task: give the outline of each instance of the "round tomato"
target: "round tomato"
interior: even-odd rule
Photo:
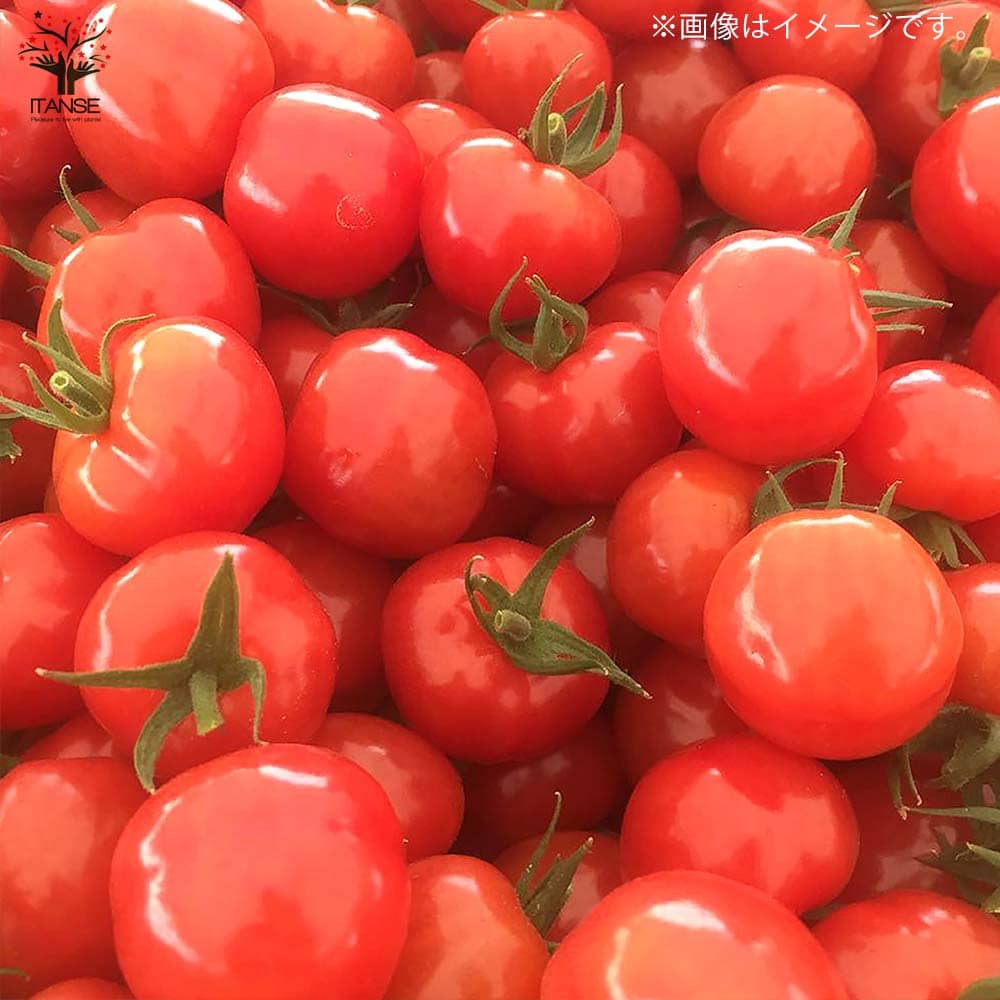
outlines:
[[[422,166],[419,153],[406,128],[387,109],[366,98],[329,86],[318,84],[285,88],[259,102],[244,119],[226,180],[223,200],[225,216],[243,243],[254,265],[265,279],[289,291],[322,298],[351,296],[366,291],[388,277],[408,255],[415,243]],[[289,157],[290,147],[300,151]]]
[[[56,759],[71,759],[93,757],[113,757],[111,737],[99,725],[89,712],[82,711],[34,743],[19,756],[22,761]]]
[[[396,109],[396,116],[409,131],[420,152],[425,168],[454,141],[478,129],[489,128],[489,121],[478,112],[462,105],[446,101],[424,99],[407,103]]]
[[[351,1000],[381,1000],[403,946],[410,895],[399,824],[383,791],[359,766],[325,749],[295,745],[253,747],[210,762],[177,777],[143,805],[122,833],[112,861],[110,886],[117,954],[127,982],[137,997],[212,997],[216,1000],[308,1000],[325,995]]]
[[[290,312],[263,320],[257,349],[275,384],[286,419],[290,418],[309,369],[317,358],[331,343],[331,333],[301,313]]]
[[[709,592],[705,609],[705,639],[711,665],[726,698],[738,715],[761,735],[792,751],[829,759],[859,759],[897,747],[929,723],[950,693],[962,644],[962,623],[957,605],[932,558],[899,526],[883,517],[862,511],[827,510],[790,512],[763,523],[725,556]]]
[[[984,712],[1000,715],[1000,563],[984,563],[946,574],[945,578],[958,603],[964,626],[964,643],[950,700],[965,704]]]
[[[489,338],[489,327],[485,320],[455,304],[438,290],[433,284],[427,284],[415,297],[412,308],[406,315],[404,323],[406,329],[420,337],[433,347],[462,359],[482,378],[487,371],[500,352],[499,346]]]
[[[453,36],[465,40],[470,39],[480,27],[493,17],[489,11],[474,0],[423,0],[423,5],[433,20]]]
[[[660,322],[667,299],[679,279],[679,275],[664,271],[651,271],[634,275],[608,284],[586,304],[591,325],[598,326],[621,322],[633,323],[655,330],[659,329]]]

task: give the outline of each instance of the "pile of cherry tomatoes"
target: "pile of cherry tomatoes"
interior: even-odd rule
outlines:
[[[0,8],[0,997],[42,1000],[998,1000],[1000,992],[1000,56],[1000,9],[993,0],[919,4],[834,0],[4,0]]]

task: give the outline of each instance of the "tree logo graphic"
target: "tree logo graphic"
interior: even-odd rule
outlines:
[[[52,16],[44,17],[40,11],[35,11],[34,32],[18,52],[21,61],[56,76],[59,96],[74,95],[77,81],[101,71],[111,60],[107,50],[107,37],[112,33],[102,18],[89,21],[74,19],[62,21],[62,30],[57,30]]]

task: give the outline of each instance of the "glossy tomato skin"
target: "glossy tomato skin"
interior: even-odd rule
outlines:
[[[967,822],[957,818],[908,813],[904,819],[893,804],[889,789],[891,758],[879,757],[838,768],[837,777],[847,792],[858,823],[861,844],[858,859],[850,880],[837,901],[843,903],[857,902],[894,889],[922,889],[950,895],[958,895],[955,877],[919,862],[919,858],[938,851],[940,847],[935,831],[949,838],[951,842],[968,842],[973,835]],[[960,794],[936,787],[928,782],[940,775],[940,761],[915,756],[911,764],[919,785],[924,808],[954,809],[962,807]]]
[[[273,380],[279,395],[286,420],[290,418],[309,369],[318,356],[330,345],[331,334],[302,314],[291,312],[263,320],[261,327],[261,335],[256,347]]]
[[[78,691],[37,676],[36,668],[69,670],[78,624],[86,606],[102,582],[121,565],[122,560],[89,544],[60,517],[38,513],[0,523],[0,615],[5,625],[0,631],[0,699],[3,705],[3,725],[5,730],[30,728],[66,720],[80,708]]]
[[[108,875],[115,843],[127,821],[146,798],[128,764],[111,759],[39,761],[17,765],[0,783],[0,875],[4,888],[4,903],[0,916],[0,960],[4,968],[21,968],[30,978],[4,977],[4,996],[24,997],[70,976],[116,977],[117,969],[108,892]]]
[[[588,839],[593,840],[591,845],[574,874],[570,897],[545,937],[549,941],[560,942],[591,911],[596,904],[622,883],[618,839],[608,834],[584,831],[564,830],[555,832],[537,870],[538,874],[546,872],[556,859],[569,857]],[[503,851],[494,862],[515,886],[538,846],[538,838],[529,838]],[[539,881],[537,874],[530,884],[535,887]]]
[[[482,378],[501,351],[498,345],[488,338],[489,329],[486,320],[454,303],[432,284],[427,284],[415,297],[412,309],[405,315],[405,328],[420,337],[433,347],[460,358]]]
[[[943,122],[937,104],[941,82],[940,50],[943,43],[931,30],[904,31],[905,21],[897,20],[883,35],[884,43],[878,62],[866,88],[863,103],[881,149],[907,166],[913,163],[924,143]],[[923,11],[926,24],[943,14],[946,19],[945,38],[953,39],[957,34],[966,39],[983,14],[992,15],[985,42],[996,51],[998,38],[997,5],[987,2],[959,2],[932,6]]]
[[[57,80],[55,75],[43,71],[30,63],[30,57],[21,59],[17,52],[31,44],[27,41],[35,29],[32,21],[13,12],[0,10],[0,59],[6,69],[0,104],[0,117],[4,122],[3,134],[0,138],[0,200],[27,200],[41,197],[56,191],[58,170],[65,164],[80,165],[81,158],[61,115],[40,115],[31,113],[31,99],[57,99]]]
[[[696,14],[704,10],[707,5],[703,0],[626,0],[620,3],[613,0],[583,0],[574,4],[581,13],[608,34],[637,38],[647,38],[655,15],[676,16],[687,14]]]
[[[911,201],[913,216],[919,232],[931,251],[949,272],[966,281],[1000,289],[1000,236],[992,222],[1000,213],[1000,177],[996,169],[998,137],[1000,130],[1000,94],[994,93],[964,105],[933,133],[921,149],[914,168]]]
[[[252,267],[234,232],[207,208],[192,201],[170,198],[144,204],[119,224],[84,237],[61,259],[46,287],[37,330],[40,342],[47,342],[47,323],[54,304],[61,300],[63,325],[87,367],[97,370],[100,345],[108,329],[121,319],[152,314],[156,319],[199,315],[228,325],[250,343],[256,343],[260,332],[260,300]],[[131,331],[125,327],[114,342],[119,345]]]
[[[522,911],[510,882],[496,868],[476,858],[451,855],[427,858],[410,865],[412,897],[409,929],[401,958],[384,1000],[532,1000],[537,1000],[539,985],[548,955],[544,942]]]
[[[132,1000],[131,994],[120,984],[103,979],[87,978],[78,978],[57,983],[32,996],[30,1000]]]
[[[702,646],[704,602],[721,559],[750,529],[753,498],[764,479],[758,470],[703,448],[684,449],[651,466],[631,484],[617,504],[608,532],[608,572],[611,591],[628,616],[646,630],[680,647],[697,651]]]
[[[751,85],[729,100],[710,121],[699,148],[699,178],[708,196],[729,213],[752,224],[768,228],[801,230],[834,213],[847,210],[874,177],[876,148],[874,138],[861,110],[844,91],[816,77],[786,75],[773,77]]]
[[[302,1000],[330,994],[349,1000],[381,1000],[403,944],[410,896],[399,825],[383,790],[355,764],[319,747],[271,745],[246,749],[188,771],[164,787],[140,809],[121,836],[112,862],[111,893],[117,951],[126,980],[137,997],[210,996],[219,1000]],[[160,934],[164,918],[177,936]]]
[[[262,739],[277,742],[308,741],[325,719],[336,676],[336,642],[333,629],[319,601],[287,560],[262,542],[244,536],[207,532],[184,535],[153,546],[112,576],[101,586],[82,617],[76,641],[75,670],[80,674],[132,668],[182,658],[197,628],[205,592],[226,555],[232,556],[239,595],[239,635],[243,655],[261,661],[267,678],[260,732]],[[167,736],[157,763],[157,779],[163,781],[195,765],[246,746],[252,743],[253,698],[247,685],[221,695],[218,702],[225,723],[208,734],[197,736],[193,715],[188,717]],[[162,692],[140,689],[90,688],[83,689],[84,702],[95,719],[111,734],[117,753],[130,754],[143,724],[162,699]]]
[[[811,1000],[847,1000],[831,963],[805,927],[787,909],[755,889],[706,872],[673,871],[629,881],[606,897],[565,940],[550,962],[543,979],[541,1000],[716,1000],[722,997],[801,998]]]
[[[710,664],[729,703],[740,717],[763,736],[794,752],[830,759],[857,759],[895,748],[926,726],[946,699],[951,688],[962,643],[961,617],[956,603],[931,557],[899,526],[885,518],[862,511],[823,510],[785,513],[759,526],[733,548],[723,560],[708,595],[705,610],[705,635]]]
[[[472,522],[487,496],[496,450],[496,428],[482,383],[462,362],[425,344],[412,334],[387,329],[358,330],[337,337],[310,370],[290,422],[284,487],[296,504],[334,537],[367,551],[391,557],[414,558],[456,541]],[[372,400],[381,401],[373,413]]]
[[[427,172],[421,206],[420,236],[426,264],[436,286],[454,302],[480,315],[487,317],[498,295],[527,256],[528,274],[539,273],[553,292],[572,302],[581,301],[598,289],[610,275],[621,253],[621,226],[609,202],[565,169],[537,162],[525,144],[500,131],[482,131],[455,144],[433,162]],[[536,315],[539,303],[524,283],[519,283],[509,297],[503,316],[511,321]]]
[[[384,700],[386,692],[379,637],[383,607],[394,578],[393,570],[385,560],[352,548],[332,538],[310,520],[299,518],[279,522],[256,532],[256,537],[278,551],[292,564],[321,602],[333,626],[337,641],[337,682],[332,705],[340,711],[373,711]]]
[[[969,347],[968,364],[991,380],[994,384],[1000,387],[1000,293],[985,308],[973,329]]]
[[[946,574],[945,578],[958,603],[964,626],[964,643],[950,700],[959,702],[988,713],[1000,714],[1000,563],[975,564],[967,568]]]
[[[875,328],[850,265],[825,243],[796,236],[750,231],[724,239],[705,252],[680,280],[669,298],[660,326],[660,349],[668,398],[682,423],[700,440],[732,458],[756,464],[777,466],[832,451],[858,426],[871,399],[877,376],[877,340]]]
[[[643,142],[624,134],[616,151],[609,162],[585,178],[585,182],[604,196],[617,214],[622,227],[623,244],[621,256],[611,275],[612,280],[626,277],[665,266],[679,233],[681,217],[681,200],[679,188],[670,171],[656,153]]]
[[[463,66],[464,53],[460,51],[444,50],[426,53],[417,58],[414,83],[410,93],[410,100],[443,100],[466,104],[468,100],[464,85]]]
[[[103,730],[88,712],[82,711],[63,723],[57,728],[32,744],[20,757],[21,761],[56,759],[71,759],[93,757],[113,757],[111,737]]]
[[[586,303],[591,324],[597,326],[621,322],[635,323],[658,331],[667,298],[679,279],[679,275],[666,271],[648,271],[609,283]]]
[[[395,584],[385,606],[382,627],[383,654],[390,691],[407,724],[449,755],[484,764],[530,759],[552,750],[581,729],[596,712],[607,692],[608,680],[595,675],[542,676],[529,674],[514,665],[481,627],[470,607],[463,582],[466,564],[477,555],[476,572],[492,576],[513,593],[541,555],[543,550],[513,539],[495,538],[475,543],[464,543],[434,552],[410,567]],[[554,572],[542,605],[542,617],[559,623],[601,648],[608,648],[607,622],[597,594],[578,570],[564,562]]]
[[[708,871],[757,887],[798,914],[830,902],[845,887],[857,859],[859,842],[857,822],[845,791],[830,772],[814,760],[789,753],[750,733],[714,737],[672,754],[653,766],[640,781],[626,806],[621,833],[622,872],[626,879],[672,869]]]
[[[135,555],[157,542],[190,530],[242,530],[271,496],[279,480],[284,450],[284,424],[277,392],[259,356],[233,329],[212,320],[181,318],[145,324],[120,346],[113,367],[115,389],[107,429],[93,436],[58,432],[52,470],[58,507],[72,527],[97,546],[125,555]],[[185,460],[178,465],[177,449],[181,449]]]
[[[616,692],[611,719],[617,754],[631,784],[635,785],[656,763],[687,746],[713,737],[745,732],[746,728],[727,705],[715,679],[703,661],[663,643],[630,673],[652,695],[649,700],[622,696],[628,692]]]
[[[471,39],[463,58],[463,76],[470,105],[490,120],[494,126],[516,135],[518,130],[529,126],[540,98],[571,59],[579,57],[554,96],[553,111],[560,113],[588,97],[602,84],[607,92],[611,89],[612,65],[611,54],[603,35],[589,20],[572,11],[550,10],[521,10],[492,17]]]
[[[370,100],[328,85],[317,84],[285,88],[261,100],[243,120],[235,153],[226,178],[223,203],[225,215],[246,248],[252,262],[265,279],[289,291],[320,298],[347,297],[364,292],[389,276],[411,251],[417,234],[417,216],[422,168],[415,144],[406,129],[387,109]],[[288,148],[300,148],[307,140],[309,144],[298,157],[288,158]]]
[[[259,28],[274,58],[275,88],[314,83],[327,84],[346,89],[394,109],[406,100],[412,86],[415,69],[415,55],[409,38],[401,26],[380,11],[361,6],[340,6],[319,0],[245,0],[243,11]]]
[[[1000,390],[985,377],[964,366],[948,362],[920,361],[893,367],[881,373],[870,408],[846,446],[846,452],[880,488],[898,481],[895,502],[922,510],[936,511],[961,521],[977,521],[1000,513]]]
[[[623,86],[623,114],[625,131],[648,144],[664,160],[679,183],[693,178],[698,173],[698,148],[705,130],[716,112],[749,82],[745,72],[727,47],[718,41],[638,41],[615,58],[615,84]]]
[[[203,198],[220,190],[236,144],[240,122],[253,105],[274,88],[274,65],[265,40],[251,20],[224,0],[109,0],[90,12],[89,19],[114,35],[107,40],[110,59],[100,72],[83,78],[78,85],[79,96],[100,100],[101,114],[70,119],[70,131],[83,156],[107,187],[135,205],[161,197]],[[172,85],[165,88],[160,68],[170,66]]]
[[[563,797],[558,829],[595,829],[625,801],[625,781],[607,720],[598,715],[578,733],[547,754],[528,762],[490,765],[469,765],[464,772],[466,803],[465,823],[459,842],[461,849],[486,857],[494,857],[501,851],[529,837],[538,838],[544,831],[550,819],[557,790]]]
[[[813,932],[829,954],[846,985],[850,1000],[950,1000],[978,979],[994,976],[1000,968],[1000,927],[992,916],[963,901],[920,890],[896,890],[871,899],[847,905],[816,925]]]
[[[425,168],[453,142],[471,132],[489,127],[489,121],[478,112],[468,107],[448,101],[423,99],[411,101],[396,109],[396,116],[411,134],[420,152]]]
[[[664,395],[654,331],[624,323],[590,329],[579,350],[562,361],[552,372],[542,372],[513,354],[503,353],[491,366],[485,382],[498,429],[497,475],[504,481],[557,505],[613,503],[640,472],[678,446],[682,430]]]
[[[386,793],[400,822],[408,860],[412,862],[428,856],[447,853],[458,835],[464,811],[464,793],[461,779],[454,767],[443,754],[417,734],[392,721],[371,715],[348,713],[336,713],[328,716],[312,740],[315,745],[325,747],[356,763],[374,778]]]

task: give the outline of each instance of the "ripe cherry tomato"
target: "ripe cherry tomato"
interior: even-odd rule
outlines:
[[[38,67],[33,60],[43,57],[31,52],[22,57],[18,53],[34,44],[29,41],[35,29],[33,21],[12,12],[0,10],[0,60],[5,68],[4,85],[0,92],[0,119],[4,124],[0,139],[0,200],[25,200],[42,197],[56,191],[57,173],[64,164],[79,165],[82,161],[61,113],[43,114],[31,111],[32,100],[41,99],[44,103],[57,99],[57,74]]]
[[[117,953],[127,982],[137,996],[212,997],[222,1000],[300,1000],[333,995],[348,1000],[381,1000],[403,945],[410,895],[399,824],[382,789],[357,765],[325,749],[302,746],[271,745],[251,748],[215,760],[180,775],[147,801],[127,826],[115,850],[110,883]]]
[[[274,58],[275,88],[316,83],[340,87],[394,108],[406,101],[412,86],[415,70],[415,55],[409,38],[401,26],[385,14],[361,5],[340,5],[319,0],[245,0],[243,11],[261,31]]]
[[[847,795],[831,773],[817,762],[775,747],[751,733],[715,737],[674,753],[653,766],[640,781],[626,806],[621,833],[622,871],[627,880],[663,870],[685,869],[712,872],[759,888],[798,914],[830,902],[846,885],[858,856],[859,830]]]
[[[478,112],[462,105],[440,100],[425,100],[409,102],[396,110],[396,116],[409,131],[421,154],[425,169],[445,149],[454,141],[478,129],[489,128],[489,121]]]
[[[589,838],[591,845],[573,876],[571,893],[555,922],[546,934],[547,941],[559,942],[584,919],[596,904],[622,883],[618,839],[607,834],[582,831],[564,830],[553,834],[548,850],[543,854],[534,878],[528,883],[531,888],[536,888],[542,874],[559,858],[568,858]],[[503,851],[495,861],[496,866],[515,885],[522,875],[538,844],[538,838],[529,838]]]
[[[705,662],[662,643],[631,674],[652,695],[649,700],[623,696],[629,692],[615,693],[612,721],[616,750],[630,782],[634,785],[658,762],[682,748],[712,737],[743,732],[746,728],[724,701],[718,685]]]
[[[433,284],[427,284],[416,296],[412,308],[405,317],[405,327],[435,348],[460,358],[468,364],[480,377],[484,377],[490,366],[500,352],[499,346],[492,340],[488,340],[489,328],[485,320],[455,304],[438,290]]]
[[[988,378],[1000,388],[1000,294],[998,294],[985,309],[974,327],[969,345],[968,364]]]
[[[553,111],[560,113],[587,97],[601,84],[610,91],[612,79],[611,54],[603,35],[589,20],[572,11],[550,10],[520,10],[491,18],[471,39],[464,55],[463,76],[470,105],[491,121],[494,126],[516,135],[519,128],[527,128],[543,93],[572,59],[577,58],[555,96]]]
[[[259,661],[266,677],[260,731],[262,739],[278,742],[308,742],[325,718],[336,675],[335,636],[321,604],[289,562],[264,543],[244,536],[208,532],[185,535],[154,546],[105,581],[83,615],[76,640],[75,669],[80,675],[133,669],[183,658],[197,630],[207,590],[226,554],[232,558],[238,596],[238,655]],[[166,737],[155,773],[163,781],[194,765],[248,745],[252,742],[253,697],[246,682],[222,690],[219,701],[222,724],[200,736],[193,716],[187,714]],[[161,690],[87,687],[82,692],[87,708],[113,738],[117,752],[131,754],[144,723],[165,697]]]
[[[621,256],[611,275],[612,279],[626,277],[665,266],[679,233],[681,214],[681,201],[678,186],[669,170],[657,154],[643,142],[624,134],[616,151],[609,162],[585,178],[585,182],[604,196],[617,214],[622,227],[623,244]]]
[[[920,890],[896,890],[866,901],[856,902],[840,909],[813,927],[816,937],[829,954],[846,985],[850,1000],[952,1000],[966,987],[980,979],[995,976],[1000,967],[1000,924],[990,915],[963,901]]]
[[[750,530],[752,500],[764,479],[757,470],[705,449],[684,449],[651,466],[632,483],[618,502],[608,531],[608,573],[611,590],[627,615],[642,627],[676,645],[697,651],[702,645],[704,602],[722,557]]]
[[[409,927],[403,952],[384,1000],[533,1000],[537,1000],[539,985],[548,956],[546,945],[520,908],[514,889],[501,872],[480,859],[460,856],[428,857],[410,866],[412,897]]]
[[[667,298],[679,279],[679,275],[664,271],[650,271],[609,283],[586,304],[592,326],[598,326],[620,322],[635,323],[658,331]]]
[[[415,241],[422,165],[417,149],[405,127],[386,109],[372,101],[333,87],[318,84],[286,88],[260,101],[244,119],[224,190],[224,212],[263,278],[293,292],[322,298],[351,296],[364,292],[388,277],[409,254]],[[289,147],[301,150],[295,157],[288,157]]]
[[[460,842],[461,848],[489,858],[529,837],[538,838],[544,831],[550,817],[556,791],[562,794],[562,806],[558,823],[558,829],[592,829],[599,826],[625,801],[625,782],[608,723],[599,715],[572,737],[547,754],[527,762],[492,765],[471,765],[465,770],[466,816]]]
[[[423,0],[423,5],[433,20],[450,34],[463,40],[469,40],[480,27],[494,16],[474,0]]]
[[[654,332],[625,322],[589,329],[580,348],[548,373],[505,351],[490,368],[485,382],[498,430],[497,474],[503,481],[555,504],[613,503],[637,475],[655,461],[672,451],[680,441],[681,427],[666,401]]]
[[[726,46],[714,41],[658,41],[638,41],[615,58],[615,83],[624,87],[623,102],[625,131],[646,143],[661,157],[679,182],[687,181],[697,174],[699,144],[709,122],[722,105],[741,90],[748,82],[745,72]],[[641,32],[649,30],[651,19],[646,19]],[[662,1],[658,0],[656,14],[661,14]]]
[[[948,271],[969,282],[1000,289],[1000,237],[990,220],[1000,214],[1000,174],[996,169],[1000,115],[1000,94],[995,93],[961,106],[925,143],[914,167],[911,204],[917,228],[929,248]]]
[[[805,1000],[847,1000],[831,962],[805,927],[784,907],[754,888],[705,872],[672,871],[628,882],[605,898],[565,940],[547,966],[540,1000],[718,1000],[723,997],[798,998]]]
[[[852,460],[862,466],[864,472],[883,488],[897,481],[896,502],[921,510],[936,511],[961,521],[975,521],[1000,513],[1000,388],[969,368],[948,362],[922,361],[896,366],[881,373],[872,402],[859,427],[845,447]]]
[[[3,906],[0,910],[0,965],[28,972],[28,979],[4,976],[4,997],[25,997],[71,976],[116,978],[117,967],[108,890],[108,875],[115,845],[126,823],[146,797],[127,764],[113,759],[33,761],[18,765],[0,783],[0,881],[3,885]]]
[[[359,765],[376,780],[386,793],[400,822],[408,860],[414,861],[433,855],[446,853],[455,841],[461,826],[464,809],[464,793],[461,778],[445,756],[419,735],[391,721],[370,715],[344,713],[328,715],[312,742],[316,745],[328,748]]]
[[[835,212],[846,211],[875,176],[875,140],[861,110],[847,94],[831,84],[812,76],[775,76],[748,87],[727,102],[712,119],[705,132],[699,150],[699,177],[707,195],[727,212],[754,225],[778,229],[803,229]]]
[[[302,314],[293,312],[263,320],[257,349],[273,380],[279,395],[286,420],[290,418],[309,369],[319,355],[329,347],[331,339],[330,333]]]
[[[111,737],[98,724],[88,712],[82,711],[45,736],[35,742],[19,756],[21,760],[73,759],[91,757],[113,757]]]
[[[499,294],[526,256],[531,273],[539,273],[553,292],[571,302],[582,301],[600,287],[613,270],[621,251],[621,227],[609,202],[565,169],[537,162],[527,146],[503,132],[482,132],[450,147],[427,171],[421,208],[420,235],[426,263],[435,284],[450,300],[486,317]],[[536,315],[539,304],[525,283],[518,283],[508,298],[504,316],[511,321]]]
[[[98,549],[79,536],[63,519],[51,515],[37,514],[0,522],[0,618],[5,623],[0,632],[0,698],[4,730],[23,729],[64,721],[81,708],[78,692],[35,675],[36,667],[59,670],[70,669],[78,625],[85,608],[102,582],[121,565],[122,560]]]
[[[1000,563],[984,563],[946,574],[945,578],[957,601],[964,625],[964,642],[951,699],[988,713],[1000,714]]]
[[[414,81],[410,94],[410,100],[441,100],[465,104],[469,101],[464,87],[463,65],[464,53],[460,51],[435,51],[417,57]]]
[[[754,730],[788,750],[829,759],[852,759],[870,756],[898,746],[928,724],[949,694],[962,644],[961,616],[942,575],[925,551],[899,526],[885,518],[862,511],[823,510],[785,513],[757,527],[723,558],[705,606],[705,637],[711,666],[730,705]]]
[[[333,705],[340,710],[375,710],[384,699],[386,693],[379,638],[383,606],[394,579],[392,568],[382,559],[349,547],[329,536],[313,523],[302,518],[280,522],[256,532],[256,536],[283,555],[292,564],[321,602],[334,628],[337,640],[337,681]]]
[[[854,763],[838,769],[837,778],[846,790],[857,819],[860,836],[860,853],[851,879],[839,898],[840,903],[859,902],[893,889],[924,889],[950,895],[958,895],[955,877],[919,862],[919,858],[936,852],[940,846],[935,830],[953,842],[965,843],[972,839],[972,832],[967,822],[956,818],[924,815],[914,812],[902,817],[893,804],[889,789],[889,758],[880,757]],[[961,797],[957,793],[930,785],[930,780],[940,775],[940,762],[914,756],[912,763],[914,774],[919,784],[924,808],[954,809],[962,807]]]
[[[574,4],[581,13],[608,34],[642,38],[648,37],[655,16],[678,16],[686,14],[696,14],[704,10],[707,5],[703,0],[579,0]]]
[[[853,270],[840,254],[821,241],[749,230],[725,239],[706,251],[678,282],[661,319],[660,348],[668,397],[681,422],[704,443],[731,457],[756,464],[778,465],[831,452],[857,427],[871,399],[877,376],[877,341],[874,323],[862,298]]]
[[[253,105],[274,88],[274,65],[265,40],[252,21],[224,0],[109,0],[91,11],[87,26],[92,34],[103,30],[107,58],[100,71],[83,78],[76,87],[80,96],[100,101],[100,114],[69,118],[70,132],[84,157],[106,186],[134,204],[169,196],[201,199],[220,190],[236,144],[241,121]],[[165,87],[161,68],[170,67],[171,85]]]
[[[101,979],[87,978],[81,979],[65,980],[33,995],[32,1000],[132,1000],[131,994],[120,984]]]
[[[61,259],[47,285],[38,326],[39,341],[47,343],[49,316],[57,300],[62,302],[62,322],[86,366],[96,369],[101,342],[110,326],[123,319],[148,315],[161,319],[198,315],[230,326],[250,343],[256,343],[260,332],[260,300],[251,265],[234,232],[206,207],[183,199],[163,199],[143,205],[119,224],[84,237]],[[128,336],[120,333],[116,344]],[[164,267],[165,257],[172,265]]]
[[[285,488],[297,505],[333,536],[358,547],[382,555],[413,558],[453,542],[467,529],[484,502],[491,478],[496,447],[496,430],[486,393],[479,379],[460,361],[430,347],[411,334],[386,329],[359,330],[337,337],[309,371],[289,426]]]

